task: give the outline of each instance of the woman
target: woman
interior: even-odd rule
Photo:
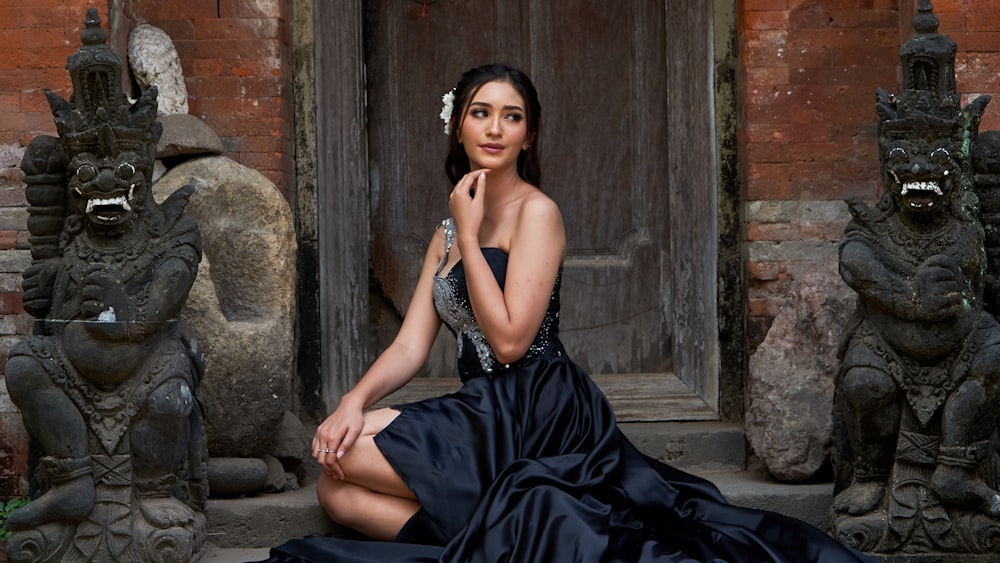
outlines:
[[[534,87],[524,73],[499,64],[470,69],[446,98],[444,117],[450,142],[446,170],[454,186],[449,203],[452,218],[441,223],[427,251],[422,272],[398,336],[317,430],[311,447],[324,472],[317,483],[320,503],[332,519],[380,542],[320,538],[296,540],[272,550],[272,561],[712,561],[859,561],[863,559],[807,524],[770,513],[728,506],[712,484],[641,455],[618,430],[610,406],[588,376],[567,357],[558,338],[559,286],[567,246],[559,207],[539,189],[538,143],[540,108]],[[410,380],[426,359],[442,319],[457,336],[461,391],[442,397],[372,412],[366,409]]]

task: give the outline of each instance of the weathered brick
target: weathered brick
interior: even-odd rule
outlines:
[[[16,246],[17,235],[18,231],[0,231],[0,250],[5,250],[14,249]]]
[[[970,7],[970,0],[935,0],[933,3],[935,14],[940,15],[950,12],[968,11]],[[979,0],[971,0],[972,4],[978,4]]]
[[[276,41],[260,40],[251,37],[245,38],[211,39],[197,40],[183,40],[175,41],[175,46],[182,60],[217,59],[231,67],[241,66],[258,67],[270,69],[275,68],[280,61],[280,45]],[[235,64],[231,61],[243,61],[239,64]]]
[[[22,207],[26,205],[25,192],[23,187],[19,186],[15,187],[8,187],[0,188],[0,207]],[[19,169],[16,169],[19,173]]]
[[[821,142],[833,140],[832,124],[822,123],[817,123],[808,128],[802,127],[793,127],[786,123],[753,122],[747,125],[747,139],[749,143],[784,142],[788,143],[803,142]]]
[[[744,0],[743,5],[744,11],[748,12],[763,11],[777,11],[786,10],[788,7],[788,0]]]
[[[0,272],[7,273],[22,273],[31,263],[31,259],[30,252],[23,250],[5,250],[0,252]]]
[[[63,67],[52,66],[44,68],[34,69],[18,68],[0,74],[0,91],[7,92],[17,92],[27,89],[41,90],[47,88],[62,94],[71,90],[71,80]]]
[[[790,84],[790,69],[786,66],[780,67],[763,67],[752,69],[747,69],[746,76],[748,83],[765,86],[773,86],[786,84]]]
[[[20,293],[0,293],[0,315],[15,315],[24,313],[24,310]]]
[[[873,47],[898,47],[900,43],[898,35],[895,28],[890,29],[848,28],[821,28],[808,30],[808,35],[803,35],[802,38],[807,38],[810,43],[835,49],[852,48],[862,45]]]
[[[776,243],[794,241],[822,241],[839,240],[843,230],[843,223],[816,223],[807,221],[796,220],[785,223],[764,223],[750,222],[747,227],[747,241],[752,244],[759,242],[765,242]],[[832,237],[828,234],[835,231],[839,234]]]
[[[283,95],[286,86],[280,79],[280,77],[270,74],[262,76],[251,76],[240,79],[240,96],[250,98],[279,98]]]
[[[85,11],[81,7],[72,3],[52,6],[45,9],[40,9],[35,1],[28,3],[22,3],[16,10],[16,20],[18,29],[71,29],[76,30],[78,35],[83,26]],[[97,6],[99,16],[106,25],[108,21],[107,10],[106,6]],[[79,45],[79,38],[77,34],[77,45]]]
[[[829,15],[829,27],[873,28],[878,29],[895,27],[898,22],[898,12],[894,9],[860,9],[856,7],[852,9],[846,9],[830,10]]]
[[[281,13],[281,9],[279,0],[219,0],[219,12],[222,17],[245,17],[249,18],[270,17],[276,17]]]
[[[777,29],[780,30],[787,29],[789,21],[789,13],[786,11],[755,11],[746,13],[744,20],[747,29],[761,30],[766,29],[773,30]]]
[[[0,231],[5,230],[23,230],[27,228],[27,224],[28,212],[26,208],[20,207],[9,207],[5,208],[0,208]]]
[[[284,171],[283,162],[280,154],[276,152],[259,153],[241,152],[239,155],[238,162],[243,165],[261,172],[274,171]]]
[[[850,217],[846,205],[840,200],[794,200],[792,201],[751,201],[745,206],[746,212],[746,220],[750,222],[769,223],[778,223],[800,221],[833,222],[845,222]]]
[[[206,19],[220,17],[216,2],[194,2],[182,0],[132,0],[130,5],[133,16],[150,22],[191,19]]]
[[[833,85],[843,85],[866,91],[872,91],[885,79],[886,71],[893,70],[889,67],[875,66],[862,64],[854,65],[841,65],[808,68],[792,74],[795,82],[814,86]]]
[[[0,142],[19,142],[27,136],[27,140],[41,134],[54,134],[54,126],[51,113],[18,113],[12,115],[6,120],[0,120]]]
[[[747,30],[743,33],[746,50],[744,57],[748,68],[784,66],[788,39],[788,30]]]
[[[17,321],[20,315],[7,315],[0,315],[0,335],[16,335],[23,334],[18,330],[21,326]]]
[[[240,136],[235,141],[234,149],[240,152],[253,153],[263,153],[270,152],[281,153],[284,146],[281,137],[274,135],[266,135],[262,136]]]
[[[747,241],[776,241],[801,240],[801,234],[797,225],[790,223],[772,223],[768,224],[750,223],[747,227]]]
[[[244,119],[252,119],[267,118],[279,115],[280,111],[280,100],[254,98],[248,99],[238,98],[234,99],[209,98],[200,100],[197,105],[199,114],[226,116],[227,115],[236,115]]]
[[[749,163],[749,185],[747,195],[750,199],[817,199],[817,192],[826,194],[833,183],[833,169],[831,163],[802,162],[792,163]]]
[[[798,225],[800,237],[804,240],[838,241],[843,238],[846,222],[803,222]]]
[[[25,113],[33,113],[42,116],[47,116],[50,120],[52,119],[51,108],[47,98],[43,89],[26,89],[20,93],[19,99],[21,111]],[[56,93],[61,95],[64,93],[56,91]]]
[[[882,75],[880,80],[884,82],[887,78],[895,80],[898,70],[898,46],[885,45],[877,47],[873,47],[862,45],[827,50],[831,53],[830,65],[838,63],[848,65],[867,65],[879,68]]]
[[[799,241],[775,241],[755,242],[748,245],[748,259],[757,262],[780,262],[786,265],[790,264],[795,265],[794,269],[789,267],[788,272],[799,268],[801,264],[806,264],[824,257],[836,250],[836,245],[830,241],[806,240]]]
[[[239,97],[241,94],[241,79],[234,76],[223,76],[213,75],[211,76],[200,76],[190,77],[186,79],[186,85],[189,97],[198,99],[205,98],[219,98],[230,99]]]
[[[168,20],[156,19],[154,25],[166,33],[174,43],[184,40],[190,40],[195,38],[195,28],[199,26],[204,22],[209,20],[178,19]]]
[[[212,39],[227,38],[236,35],[246,37],[255,37],[262,40],[281,38],[282,21],[275,17],[249,18],[223,17],[222,18],[206,19],[199,20],[194,29],[194,39]]]
[[[967,31],[970,23],[977,18],[968,18],[968,11],[952,12],[938,12],[935,5],[935,15],[937,15],[939,20],[939,32],[950,37],[954,33],[961,33]]]
[[[1000,31],[996,29],[988,31],[979,31],[972,33],[954,33],[950,34],[951,38],[960,46],[960,50],[964,52],[986,52],[993,56],[997,56],[997,52],[1000,51]],[[955,56],[961,56],[961,52]],[[957,79],[961,80],[960,75]]]
[[[747,143],[746,157],[756,162],[775,162],[827,161],[831,162],[843,158],[841,143],[824,142],[816,143]]]
[[[273,136],[287,138],[291,138],[291,124],[287,119],[283,119],[277,115],[261,117],[247,116],[240,120],[238,131],[239,135],[244,136],[254,136],[258,135]]]
[[[11,292],[17,292],[21,291],[21,273],[0,273],[0,293]]]

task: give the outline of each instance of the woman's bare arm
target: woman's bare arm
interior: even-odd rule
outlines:
[[[426,253],[420,277],[399,331],[390,346],[383,351],[354,388],[344,396],[343,400],[351,400],[366,408],[403,386],[414,376],[426,360],[441,323],[433,303],[433,279],[440,259],[444,252],[444,238],[442,229],[438,229]]]
[[[343,396],[338,406],[317,428],[312,444],[314,455],[328,473],[342,479],[344,473],[337,462],[353,444],[362,431],[364,423],[363,410],[404,385],[413,377],[426,360],[441,323],[433,304],[433,279],[438,262],[444,251],[444,237],[439,229],[426,253],[421,274],[400,330],[390,346],[382,353],[352,390]]]
[[[473,310],[479,326],[500,362],[507,363],[515,361],[523,357],[538,331],[544,318],[558,271],[564,259],[566,246],[564,227],[558,206],[541,192],[536,192],[526,198],[516,216],[516,224],[510,242],[505,288],[501,291],[480,249],[478,239],[471,236],[460,237],[459,242]]]

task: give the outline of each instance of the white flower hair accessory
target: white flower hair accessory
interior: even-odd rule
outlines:
[[[442,96],[443,106],[439,117],[444,121],[444,132],[446,135],[450,134],[450,120],[452,116],[455,93],[454,89],[453,89]]]

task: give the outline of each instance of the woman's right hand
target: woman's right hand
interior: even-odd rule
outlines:
[[[449,199],[449,210],[456,225],[456,229],[460,236],[464,234],[472,237],[478,246],[478,232],[484,216],[484,205],[486,186],[486,176],[491,169],[479,169],[467,173],[454,187]]]
[[[330,477],[343,480],[345,476],[339,461],[354,443],[362,431],[364,423],[363,409],[345,396],[336,410],[319,425],[315,433],[312,443],[312,454],[318,463]]]

